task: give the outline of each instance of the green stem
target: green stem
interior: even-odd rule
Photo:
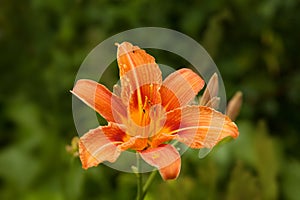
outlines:
[[[142,173],[138,173],[141,172],[141,157],[140,159],[138,152],[137,155],[137,168],[134,170],[136,174],[137,178],[137,195],[136,200],[143,200],[145,197],[149,188],[154,180],[155,177],[157,173],[157,170],[153,171],[149,176],[144,186],[143,185],[143,180]]]
[[[153,171],[152,172],[148,178],[143,188],[142,200],[143,198],[144,200],[145,194],[146,196],[148,190],[152,183],[157,173],[157,170]]]
[[[143,200],[143,178],[141,172],[140,174],[141,163],[140,158],[138,153],[136,154],[137,156],[137,170],[136,174],[137,178],[137,198],[135,199],[139,200]]]

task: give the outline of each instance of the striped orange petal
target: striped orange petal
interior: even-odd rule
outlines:
[[[171,74],[164,80],[160,90],[162,100],[162,104],[166,111],[169,111],[176,108],[184,106],[191,102],[203,87],[205,83],[203,79],[191,70],[189,69],[184,68],[174,72]]]
[[[95,129],[91,130],[81,137],[79,143],[79,154],[82,164],[83,168],[86,169],[93,166],[97,166],[100,163],[105,162],[103,161],[115,162],[120,155],[121,151],[118,147],[119,144],[122,144],[124,139],[125,139],[126,135],[121,128],[119,128],[115,123],[111,123],[107,126],[99,127]]]
[[[109,91],[106,87],[96,82],[91,80],[81,79],[82,80],[78,80],[73,89],[71,92],[81,100],[87,104],[89,106],[95,110],[107,120],[107,121],[114,122],[122,123],[126,117],[126,109],[120,98],[115,95]]]
[[[175,109],[167,113],[167,118],[164,129],[164,133],[160,133],[160,138],[157,136],[160,140],[160,142],[165,140],[166,141],[170,138],[175,139],[187,145],[192,148],[211,148],[224,138],[230,136],[234,138],[238,137],[238,129],[234,122],[231,121],[229,117],[211,108],[203,106],[187,106]],[[157,141],[153,140],[151,141],[154,143]]]
[[[152,108],[161,104],[161,99],[159,91],[160,86],[162,83],[162,79],[161,72],[158,65],[155,63],[155,59],[150,55],[143,50],[136,46],[134,46],[127,42],[118,45],[118,63],[120,71],[121,87],[120,95],[122,100],[125,105],[128,105],[127,109],[128,117],[127,123],[128,131],[128,135],[135,136],[139,135],[144,137],[148,137],[153,121],[151,118],[151,113],[154,109]]]
[[[176,179],[178,176],[180,172],[181,164],[181,160],[180,155],[174,146],[165,144],[163,144],[156,148],[154,148],[148,149],[144,151],[140,152],[141,157],[149,164],[157,168],[159,171],[161,175],[164,180],[169,180]]]

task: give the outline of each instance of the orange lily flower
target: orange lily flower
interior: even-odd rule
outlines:
[[[117,59],[119,68],[120,80],[121,85],[116,85],[114,89],[114,93],[110,92],[105,86],[91,80],[82,79],[77,82],[71,92],[105,118],[108,122],[108,126],[100,126],[88,132],[81,137],[79,141],[79,155],[84,169],[97,165],[105,161],[115,162],[123,150],[135,150],[145,162],[157,168],[164,180],[176,179],[180,173],[181,163],[180,155],[176,148],[168,142],[172,140],[176,140],[185,144],[191,148],[199,149],[202,148],[211,148],[216,145],[219,141],[228,136],[235,138],[239,135],[237,126],[225,115],[207,106],[194,105],[190,105],[190,103],[204,86],[205,83],[202,78],[191,70],[185,68],[175,71],[163,81],[161,72],[153,57],[138,47],[124,41],[122,44],[118,44]]]

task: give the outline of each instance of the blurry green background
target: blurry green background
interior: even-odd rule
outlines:
[[[73,86],[76,73],[85,57],[95,46],[108,37],[128,29],[146,26],[156,26],[174,29],[190,36],[205,47],[216,63],[223,77],[228,97],[232,96],[237,89],[244,93],[244,101],[241,113],[236,122],[240,129],[240,137],[236,140],[220,144],[204,159],[199,159],[197,155],[198,151],[189,151],[183,155],[181,174],[177,181],[164,182],[157,176],[146,199],[300,199],[300,132],[299,112],[300,108],[300,55],[299,51],[300,39],[300,4],[298,0],[269,0],[173,1],[145,0],[137,1],[121,0],[117,1],[53,0],[34,0],[30,1],[2,0],[0,4],[0,84],[0,199],[50,200],[71,199],[134,199],[136,191],[135,175],[119,172],[104,165],[86,171],[81,169],[79,160],[66,152],[65,147],[77,133],[73,124],[70,90]]]

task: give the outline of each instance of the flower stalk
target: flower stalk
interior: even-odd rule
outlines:
[[[154,180],[155,177],[157,173],[157,170],[154,170],[149,176],[143,188],[143,194],[142,199],[144,199],[145,195],[146,195],[149,188]]]
[[[141,173],[139,173],[141,166],[141,159],[138,153],[136,153],[137,161],[137,170],[136,174],[137,178],[137,198],[135,199],[140,200],[144,199],[143,198],[143,177]]]
[[[152,171],[145,183],[143,186],[143,174],[138,172],[139,171],[135,172],[137,179],[137,195],[136,200],[143,200],[145,197],[147,193],[149,188],[153,182],[157,173],[157,170],[153,170],[155,171]],[[137,163],[139,163],[139,168],[140,166],[140,161],[141,163],[140,157],[137,157]]]

